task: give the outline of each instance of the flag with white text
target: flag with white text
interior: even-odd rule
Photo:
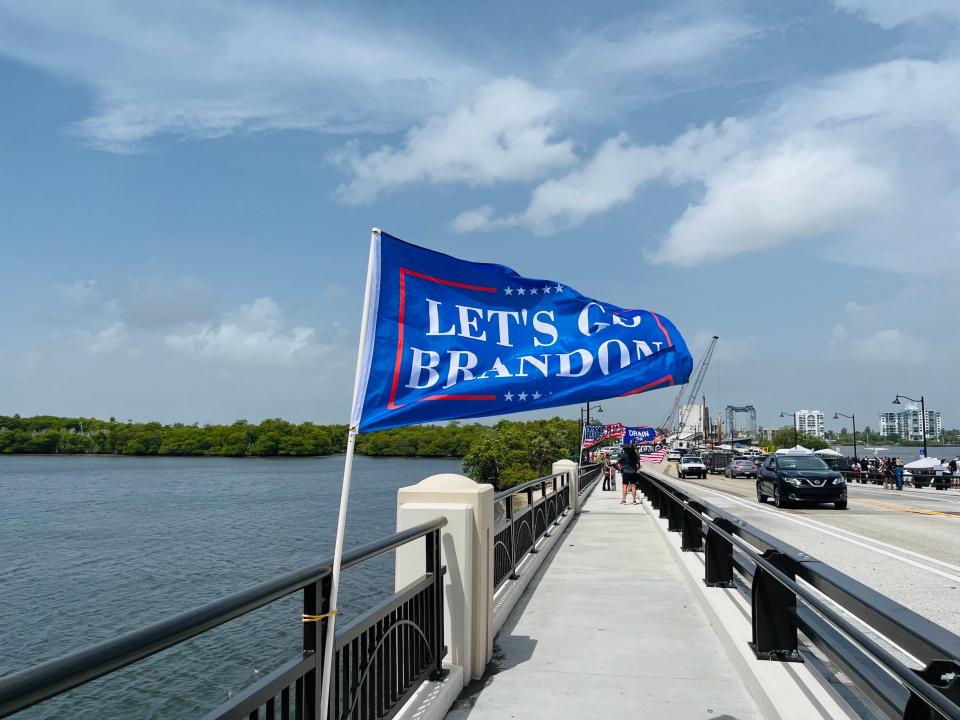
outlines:
[[[525,277],[502,265],[470,262],[407,243],[385,233],[374,234],[369,310],[360,361],[360,378],[350,423],[361,432],[435,421],[506,414],[641,393],[688,382],[693,360],[679,331],[667,318],[648,310],[626,309],[584,296],[561,282]]]

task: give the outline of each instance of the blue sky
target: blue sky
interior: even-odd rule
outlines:
[[[920,396],[956,427],[960,229],[960,5],[951,0],[837,0],[776,7],[764,2],[554,4],[549,13],[516,3],[352,3],[77,0],[0,0],[0,299],[7,311],[0,346],[0,412],[214,422],[271,417],[341,423],[347,417],[370,227],[469,259],[500,262],[534,277],[556,278],[595,298],[663,312],[680,327],[697,356],[714,333],[722,338],[706,387],[709,405],[755,404],[763,425],[780,425],[779,410],[855,411],[873,426],[896,392]],[[605,403],[609,420],[659,422],[673,401],[673,390]]]

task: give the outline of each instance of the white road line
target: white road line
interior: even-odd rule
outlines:
[[[960,567],[943,561],[846,530],[820,522],[763,508],[759,503],[749,503],[731,493],[683,481],[669,478],[718,495],[750,509],[783,519],[886,556],[950,580],[954,582],[960,582],[960,574],[953,574],[912,559],[906,555],[915,557],[960,573]],[[891,548],[895,553],[882,548]]]
[[[960,496],[936,496],[931,494],[915,492],[907,490],[901,492],[885,490],[878,486],[872,485],[858,484],[848,483],[848,489],[855,489],[864,491],[868,494],[886,495],[893,492],[898,492],[897,499],[908,499],[920,502],[924,501],[937,504],[960,505]]]

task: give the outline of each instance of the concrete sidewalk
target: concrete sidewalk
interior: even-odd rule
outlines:
[[[487,677],[468,686],[446,717],[451,719],[624,718],[689,718],[706,719],[759,718],[763,717],[741,680],[680,569],[642,505],[620,505],[615,493],[596,490],[570,531],[561,540],[553,556],[546,561],[495,640],[494,655]]]

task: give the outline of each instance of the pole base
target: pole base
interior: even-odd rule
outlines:
[[[749,642],[748,644],[753,652],[756,659],[766,661],[788,662],[797,663],[803,663],[804,661],[797,650],[783,650],[757,651],[755,643]]]

